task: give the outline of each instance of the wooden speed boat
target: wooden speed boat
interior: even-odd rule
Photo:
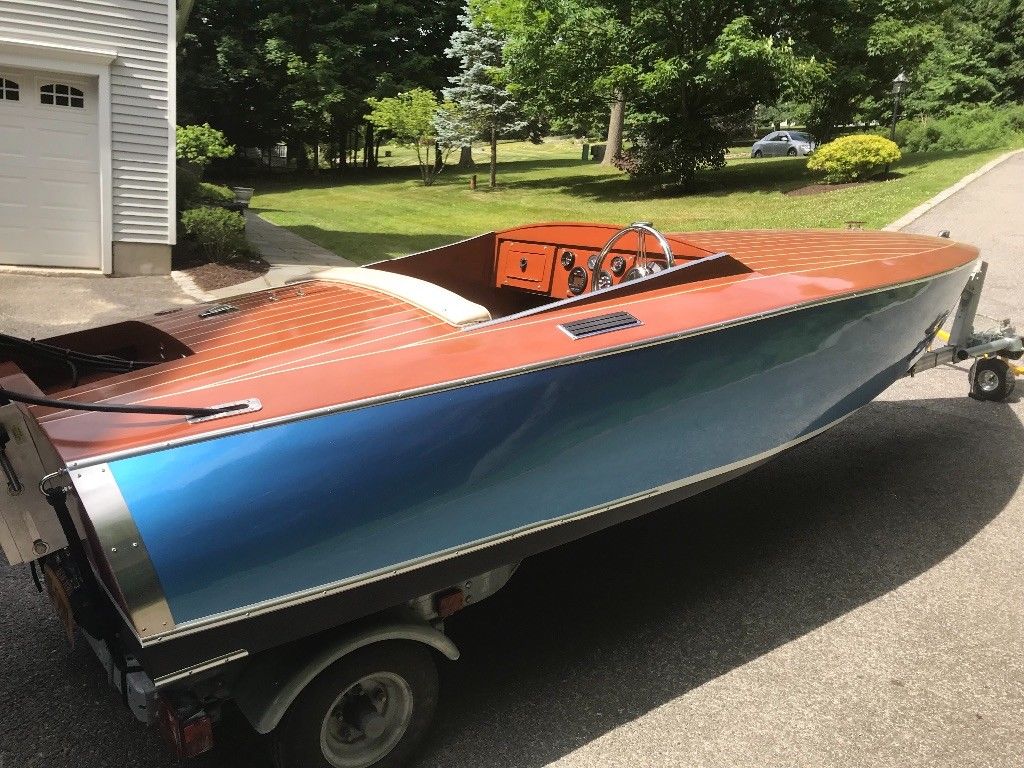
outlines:
[[[0,536],[12,562],[49,557],[66,543],[52,512],[31,489],[49,471],[48,487],[68,485],[73,520],[85,538],[83,573],[114,606],[122,647],[163,690],[237,669],[271,648],[432,595],[431,621],[460,605],[438,603],[464,580],[720,483],[837,424],[906,373],[931,343],[971,276],[979,252],[947,239],[893,233],[802,231],[706,232],[663,236],[648,225],[545,224],[506,230],[365,268],[329,270],[306,282],[48,339],[45,346],[8,340],[0,382],[5,391],[80,404],[184,409],[181,414],[102,412],[12,403],[0,409],[9,431],[31,436],[33,450],[6,449],[28,491],[0,502],[7,528]],[[243,708],[263,731],[277,724],[249,698]]]

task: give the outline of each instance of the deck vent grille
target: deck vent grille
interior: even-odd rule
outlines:
[[[587,318],[559,325],[562,330],[573,339],[578,339],[642,325],[641,320],[626,312],[616,312],[610,314]]]
[[[221,304],[212,307],[200,312],[198,316],[203,319],[214,317],[228,313],[233,312],[239,309],[233,305],[227,304]]]

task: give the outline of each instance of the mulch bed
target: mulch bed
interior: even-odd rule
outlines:
[[[902,178],[904,174],[897,172],[891,171],[888,173],[881,173],[863,181],[845,183],[829,184],[817,183],[791,190],[786,193],[789,196],[802,196],[822,194],[831,191],[866,185],[884,181],[894,180]]]
[[[212,261],[198,252],[192,243],[186,241],[174,246],[172,258],[172,269],[183,272],[191,278],[201,290],[213,290],[239,284],[256,278],[266,273],[271,265],[258,256],[243,256],[227,262]]]

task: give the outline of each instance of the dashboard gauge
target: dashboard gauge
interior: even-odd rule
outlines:
[[[663,265],[657,262],[650,262],[644,266],[635,267],[629,270],[624,279],[625,281],[629,281],[659,273],[665,269]]]
[[[645,276],[646,272],[638,267],[633,267],[625,276],[624,281],[631,281]]]
[[[613,274],[617,277],[621,276],[625,270],[626,262],[622,256],[615,256],[611,261],[611,269]]]
[[[598,276],[597,285],[598,290],[611,287],[613,283],[613,277],[607,272],[602,270]]]
[[[598,254],[592,254],[589,258],[587,263],[588,269],[592,271],[596,267],[598,258]]]
[[[564,269],[568,270],[572,269],[575,264],[576,256],[572,251],[566,250],[561,254],[561,263]]]
[[[587,287],[588,279],[587,271],[580,267],[575,267],[570,272],[568,278],[568,287],[571,294],[577,296],[583,293]]]

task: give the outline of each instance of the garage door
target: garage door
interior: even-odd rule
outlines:
[[[6,69],[0,63],[0,263],[99,269],[101,265],[101,216],[96,81],[59,74]]]

